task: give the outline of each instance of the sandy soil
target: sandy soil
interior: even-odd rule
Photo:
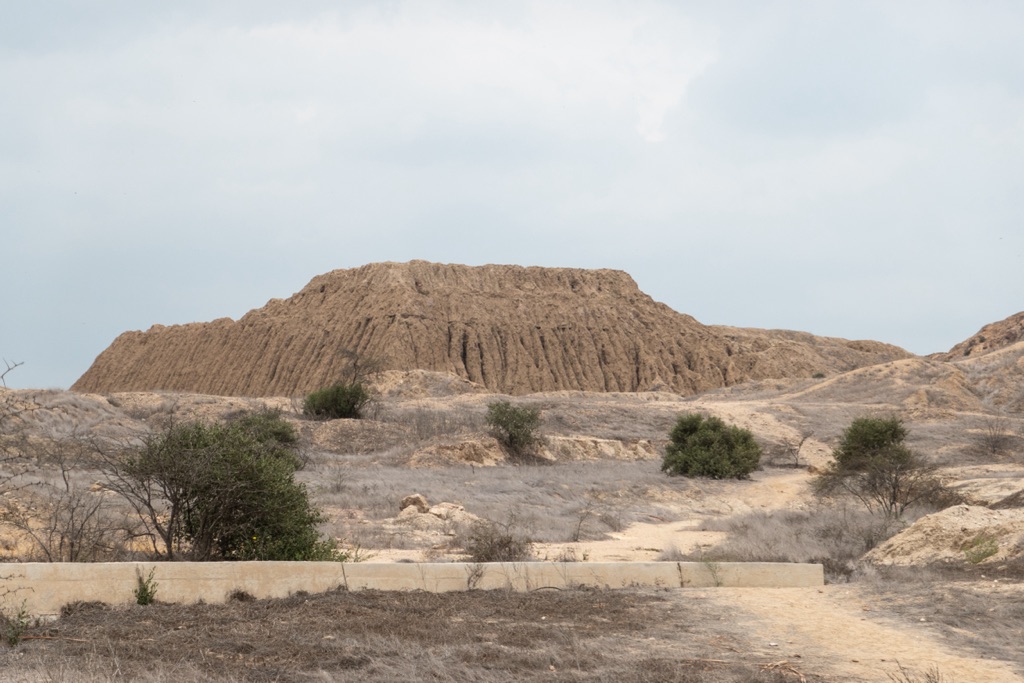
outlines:
[[[687,591],[688,597],[711,600],[727,605],[733,612],[737,624],[755,641],[763,642],[764,652],[777,651],[780,658],[805,662],[810,670],[819,671],[829,670],[849,681],[880,681],[897,669],[897,663],[922,674],[936,666],[945,681],[971,683],[1007,683],[1024,681],[1007,662],[989,661],[969,653],[953,652],[930,631],[927,620],[918,626],[895,620],[877,607],[871,598],[855,585],[831,585],[818,589],[708,589]]]

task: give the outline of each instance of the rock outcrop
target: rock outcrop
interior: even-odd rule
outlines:
[[[388,370],[423,370],[447,373],[498,392],[514,394],[556,390],[625,391],[666,390],[688,394],[754,379],[834,372],[910,356],[905,350],[875,342],[851,342],[797,333],[707,327],[642,293],[630,276],[621,271],[499,266],[474,267],[415,262],[374,264],[320,275],[288,300],[275,299],[235,321],[226,319],[121,334],[71,389],[81,392],[168,390],[228,396],[298,396],[338,380],[353,357]]]
[[[974,335],[953,347],[950,351],[942,354],[935,354],[935,357],[942,360],[955,361],[977,356],[1000,350],[1020,342],[1024,342],[1024,312],[1020,312],[1002,320],[986,325]]]

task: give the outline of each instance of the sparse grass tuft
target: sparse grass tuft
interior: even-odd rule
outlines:
[[[905,667],[897,661],[898,670],[887,674],[888,678],[895,683],[945,683],[946,679],[942,675],[938,667],[934,665],[930,666],[923,674],[919,674],[913,670]]]
[[[158,584],[154,578],[155,572],[155,568],[151,568],[148,575],[144,578],[141,572],[137,572],[137,584],[133,592],[137,604],[143,606],[150,605],[155,601]]]
[[[985,533],[981,533],[969,541],[964,543],[960,550],[964,553],[966,561],[973,565],[978,564],[998,553],[999,547],[995,537]]]

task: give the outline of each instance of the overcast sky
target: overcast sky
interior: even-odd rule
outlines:
[[[242,315],[274,298],[287,298],[319,273],[381,261],[425,260],[476,265],[490,263],[623,269],[652,297],[705,323],[805,330],[816,334],[890,342],[922,354],[947,349],[980,327],[1024,309],[1024,2],[966,1],[537,2],[180,0],[169,4],[134,0],[15,0],[5,4],[0,30],[0,280],[0,357],[25,364],[6,376],[8,387],[67,387],[123,331]]]

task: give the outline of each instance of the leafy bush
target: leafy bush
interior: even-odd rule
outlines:
[[[358,382],[336,384],[310,393],[305,399],[303,406],[303,414],[311,418],[324,420],[337,419],[357,419],[362,416],[362,412],[371,399],[370,393],[362,383]]]
[[[500,442],[514,453],[519,455],[523,454],[540,442],[540,438],[538,434],[541,418],[541,411],[536,408],[514,405],[508,401],[498,401],[488,405],[486,420],[487,425],[491,427],[491,432]]]
[[[715,417],[706,418],[699,414],[686,414],[681,416],[670,433],[670,442],[666,449],[661,469],[671,475],[698,476],[716,479],[744,479],[758,467],[762,451],[750,431],[731,425]]]
[[[464,549],[471,562],[481,563],[486,562],[517,562],[530,560],[532,551],[532,542],[525,536],[514,531],[514,519],[505,525],[482,520],[474,523],[469,529],[463,542]]]
[[[883,418],[872,418],[865,417],[855,419],[843,433],[839,443],[833,454],[837,464],[844,469],[858,470],[866,467],[881,454],[885,454],[892,460],[907,460],[910,456],[909,450],[903,444],[908,432],[900,419],[895,417]]]
[[[251,436],[258,441],[270,444],[276,444],[285,449],[297,449],[299,441],[299,436],[294,426],[283,418],[283,412],[279,409],[265,408],[254,412],[245,411],[234,416],[228,421],[233,425]]]
[[[833,460],[814,482],[814,489],[821,495],[844,493],[852,495],[870,510],[878,508],[887,518],[900,519],[908,507],[917,503],[928,503],[937,507],[943,507],[958,502],[958,498],[934,476],[934,469],[919,455],[903,444],[908,432],[899,418],[864,418],[855,419],[844,432],[837,447],[833,451]]]
[[[334,543],[320,540],[317,528],[324,516],[310,503],[306,489],[293,478],[304,462],[288,436],[291,428],[280,416],[265,415],[232,421],[226,425],[210,425],[198,422],[173,425],[127,456],[107,463],[108,487],[122,495],[140,513],[153,537],[155,554],[169,560],[180,554],[195,560],[300,560],[335,559]]]

